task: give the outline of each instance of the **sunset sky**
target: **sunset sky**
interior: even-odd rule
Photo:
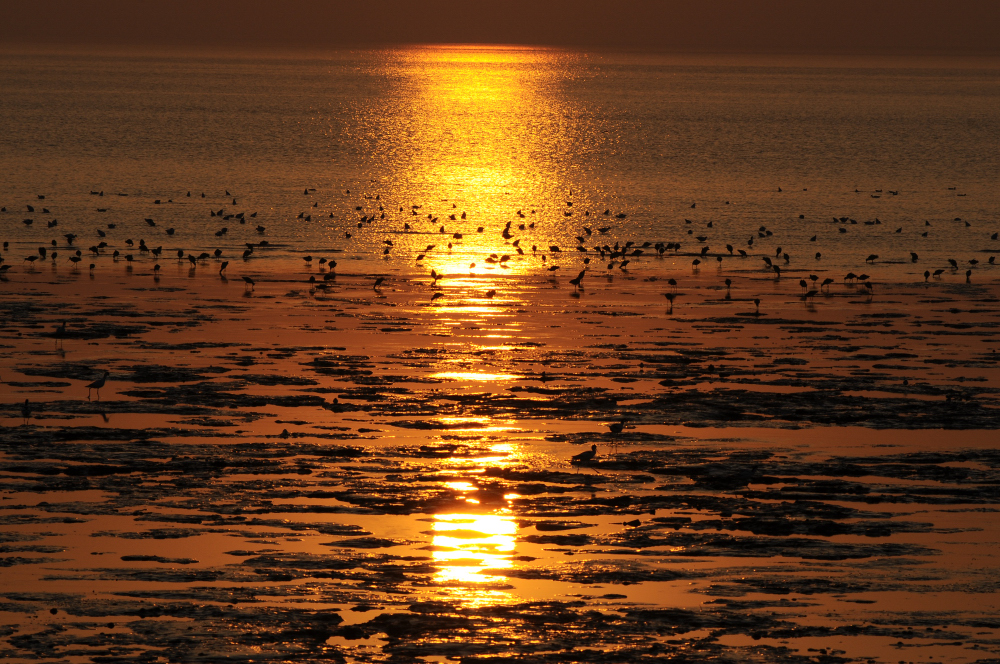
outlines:
[[[704,0],[697,2],[670,0],[367,0],[363,2],[296,0],[277,2],[230,0],[183,0],[149,3],[126,0],[39,0],[32,2],[0,0],[4,20],[0,24],[0,45],[10,48],[78,45],[184,47],[241,50],[272,47],[316,49],[346,46],[416,43],[494,43],[551,45],[593,48],[649,49],[666,52],[888,54],[1000,54],[1000,2],[985,0],[836,0],[821,2],[797,0]]]

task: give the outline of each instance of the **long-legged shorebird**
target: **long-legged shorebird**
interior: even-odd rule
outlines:
[[[88,385],[88,400],[90,400],[90,390],[97,390],[97,399],[99,402],[100,398],[99,392],[100,388],[104,387],[110,372],[105,369],[104,375],[102,377]]]
[[[592,444],[591,449],[587,451],[574,455],[571,459],[571,465],[578,466],[592,462],[597,455],[597,448],[596,444]]]
[[[24,421],[24,425],[27,425],[29,419],[31,415],[31,410],[29,405],[29,401],[27,397],[21,407],[21,414]]]
[[[617,447],[618,443],[620,440],[620,436],[625,427],[626,419],[623,418],[618,422],[608,425],[610,433],[615,437],[613,444]]]

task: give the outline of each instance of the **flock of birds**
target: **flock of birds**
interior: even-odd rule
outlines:
[[[746,249],[725,243],[725,251],[712,251],[705,231],[695,236],[695,221],[686,218],[687,233],[701,245],[696,251],[684,250],[681,242],[617,241],[613,244],[594,240],[612,231],[612,224],[581,224],[575,237],[576,245],[569,249],[554,243],[523,245],[516,233],[533,232],[537,222],[527,220],[537,212],[518,209],[515,214],[518,220],[506,222],[499,233],[509,253],[492,253],[482,261],[487,265],[507,267],[515,256],[530,256],[538,259],[543,269],[553,277],[563,266],[557,263],[571,251],[583,256],[582,269],[568,281],[577,290],[581,289],[585,277],[598,267],[591,263],[598,260],[608,275],[616,270],[624,272],[633,261],[643,256],[694,256],[691,265],[696,270],[713,258],[720,267],[726,257],[750,258],[756,241],[773,238],[774,232],[762,225],[746,241]],[[153,277],[159,277],[164,249],[162,245],[151,247],[143,240],[125,239],[123,247],[114,248],[109,245],[109,234],[116,230],[118,224],[108,223],[106,228],[95,228],[95,242],[85,252],[75,245],[80,236],[72,232],[62,234],[69,260],[76,271],[87,257],[93,260],[109,255],[114,263],[124,259],[128,270],[138,256],[150,256],[157,261],[152,267]],[[399,206],[398,213],[411,218],[403,223],[403,233],[435,233],[445,236],[449,250],[469,232],[447,227],[452,222],[467,221],[468,215],[453,203],[450,212],[424,214],[421,205]],[[225,260],[223,249],[217,247],[211,252],[186,252],[182,249],[171,249],[179,263],[187,263],[192,270],[212,259],[219,263],[218,275],[224,279],[231,260]],[[379,195],[367,195],[353,210],[360,215],[355,223],[358,229],[386,220],[386,208]],[[258,212],[228,212],[224,206],[218,209],[209,209],[209,217],[223,224],[253,225],[258,236],[263,236],[268,229],[254,221]],[[775,279],[780,279],[791,262],[791,256],[779,246],[773,255],[759,255],[763,270],[774,274]],[[336,260],[320,257],[315,263],[323,274],[319,280],[314,275],[308,280],[317,288],[325,290],[336,277]],[[30,271],[36,262],[48,259],[55,263],[59,256],[59,241],[51,238],[49,246],[39,246],[35,252],[24,257],[22,263],[28,263]],[[810,283],[800,279],[804,299],[814,298],[836,281],[832,278],[809,274]],[[254,242],[244,242],[241,253],[244,264],[255,257],[257,251],[271,245],[264,237]],[[842,282],[859,285],[869,293],[874,291],[868,274],[848,272]],[[418,265],[443,243],[433,242],[417,252],[414,262]],[[849,226],[858,223],[854,218],[843,216],[832,218],[840,233],[846,233]],[[388,259],[397,245],[393,238],[384,238],[380,244],[382,257]],[[606,209],[594,217],[620,220],[627,219],[627,214]],[[943,267],[923,272],[925,281],[942,276],[949,268]],[[52,214],[48,208],[29,204],[24,207],[28,213]],[[981,262],[973,257],[965,271],[966,282],[971,282],[973,270]],[[255,277],[243,275],[245,291],[254,291],[257,281]],[[0,255],[0,279],[12,268],[4,255]],[[222,225],[214,231],[215,238],[225,238],[229,233],[229,225]],[[577,213],[571,200],[566,200],[563,215],[569,217]],[[296,217],[304,222],[312,221],[313,212],[303,210]],[[386,276],[375,276],[372,285],[376,291],[385,282]],[[149,229],[159,228],[153,217],[144,217],[143,221]],[[880,258],[878,254],[869,254],[864,262],[874,265]],[[432,286],[436,286],[442,276],[431,269]],[[950,270],[956,272],[961,268],[957,260],[949,259]],[[54,218],[46,221],[47,228],[55,228],[60,223]],[[176,228],[168,227],[162,231],[169,237],[175,236]],[[226,191],[226,200],[237,206],[238,200]],[[312,265],[315,257],[307,255],[301,258],[308,265]],[[485,226],[477,226],[474,234],[486,234]],[[910,260],[915,263],[920,259],[916,252],[910,252]],[[28,227],[34,223],[34,218],[24,218],[23,223]],[[88,267],[92,274],[97,266],[97,262],[88,262]],[[306,188],[302,194],[309,196],[315,193],[315,189]],[[353,237],[352,229],[344,232],[345,241]],[[881,225],[881,220],[877,219],[862,224]],[[421,222],[430,227],[419,231],[416,226]],[[726,279],[727,300],[732,280]],[[8,252],[10,242],[3,242],[4,254]],[[822,252],[815,252],[814,260],[822,260]],[[673,294],[665,294],[673,309]],[[986,263],[995,265],[995,256],[990,256]],[[469,264],[470,271],[478,267],[475,260]],[[90,191],[92,195],[103,196],[104,191]],[[706,230],[713,228],[713,221],[705,223]],[[368,213],[365,203],[377,208]],[[443,296],[439,291],[431,299],[436,300]],[[592,212],[585,210],[581,216],[590,217]],[[816,242],[818,238],[814,234],[808,241]],[[156,199],[152,204],[161,205],[163,201]],[[991,237],[996,241],[999,234],[994,232]],[[319,208],[316,201],[310,208]]]
[[[565,249],[556,243],[524,245],[517,233],[530,233],[536,229],[536,221],[529,221],[537,212],[518,209],[515,214],[517,221],[507,221],[498,233],[510,253],[492,253],[483,260],[486,265],[507,267],[516,255],[535,257],[553,279],[562,266],[559,260],[571,252],[582,257],[582,269],[568,282],[578,291],[597,260],[609,276],[615,271],[626,272],[631,262],[645,256],[694,256],[690,266],[696,271],[712,257],[720,267],[726,257],[750,259],[756,241],[773,238],[775,232],[762,225],[746,241],[746,249],[725,244],[725,251],[712,252],[706,233],[695,235],[695,222],[686,218],[687,234],[702,245],[695,251],[682,251],[682,242],[600,242],[613,230],[613,224],[580,224],[575,247]],[[411,219],[403,223],[403,234],[434,233],[444,237],[448,251],[469,232],[447,227],[453,222],[468,221],[468,214],[453,203],[450,212],[425,215],[421,205],[399,206],[398,213]],[[150,247],[143,238],[137,243],[127,238],[120,249],[109,247],[109,234],[116,230],[118,224],[108,223],[105,228],[94,229],[95,241],[87,250],[92,261],[109,255],[113,262],[124,260],[129,271],[138,254],[160,260],[164,250],[162,245]],[[182,249],[171,249],[179,263],[187,263],[191,270],[213,259],[218,262],[218,275],[225,280],[229,263],[220,247],[211,252],[186,252]],[[379,195],[365,195],[365,202],[376,207],[376,211],[367,212],[364,204],[355,206],[357,230],[386,220],[386,210]],[[317,264],[322,279],[310,275],[309,282],[315,289],[326,289],[336,278],[336,260],[306,255],[301,258],[308,265]],[[253,221],[258,213],[232,212],[212,207],[208,215],[217,222],[244,225],[250,223],[258,236],[266,234],[266,227]],[[802,299],[810,300],[835,283],[834,278],[810,274],[799,281]],[[773,273],[775,279],[781,279],[783,266],[787,267],[792,259],[789,253],[778,246],[773,255],[759,255],[764,271]],[[58,261],[60,245],[56,239],[51,239],[50,246],[39,246],[36,252],[22,258],[29,268],[41,260]],[[69,232],[62,235],[69,261],[75,271],[85,259],[83,250],[77,247],[78,233]],[[874,290],[869,274],[849,272],[843,276],[843,284],[859,285],[871,296]],[[255,242],[244,242],[241,254],[244,264],[254,258],[258,250],[269,247],[269,241],[263,237]],[[948,266],[924,271],[924,281],[941,277],[946,271],[957,272],[962,268],[956,259],[948,259]],[[417,252],[414,262],[418,265],[444,242],[433,242]],[[572,458],[576,465],[590,463],[597,455],[596,446]],[[0,280],[12,267],[6,259],[10,243],[5,240],[0,258]],[[382,258],[389,259],[396,248],[396,241],[386,237],[380,245]],[[89,400],[93,390],[98,394],[110,375],[106,370],[102,377],[87,385]],[[594,213],[595,218],[625,220],[628,214],[605,209],[603,213]],[[846,233],[848,226],[859,222],[848,217],[833,217],[840,234]],[[664,293],[672,314],[678,280],[669,277],[670,292]],[[253,292],[257,282],[253,276],[241,275],[246,291]],[[52,214],[46,206],[25,205],[27,213]],[[968,259],[965,276],[968,283],[980,260]],[[387,278],[376,274],[371,287],[378,292]],[[215,238],[225,238],[229,233],[229,226],[223,225],[214,231]],[[563,217],[576,215],[572,201],[566,201]],[[432,288],[445,276],[432,269],[430,275]],[[611,425],[611,433],[618,436],[626,425],[623,421]],[[302,211],[296,218],[304,222],[312,221],[313,212]],[[158,228],[155,218],[144,216],[143,221],[149,229]],[[32,411],[26,399],[21,410],[26,423]],[[731,300],[732,279],[725,278],[726,300]],[[863,262],[873,265],[881,258],[872,252]],[[64,321],[53,335],[58,339],[66,335]],[[56,228],[60,222],[53,218],[45,222],[48,229]],[[161,266],[157,261],[152,268],[154,278],[159,278]],[[169,227],[162,230],[169,237],[175,237],[177,229]],[[760,315],[760,298],[754,298],[755,315]],[[344,233],[344,240],[352,240],[354,226]],[[476,226],[475,235],[486,234],[486,226]],[[910,262],[915,263],[921,259],[916,252],[910,252]],[[431,297],[432,303],[445,295],[437,290]],[[237,207],[237,199],[226,190],[225,195]],[[24,226],[33,226],[34,218],[24,218]],[[306,197],[317,190],[307,188],[302,192]],[[92,274],[98,264],[91,261],[88,266]],[[492,299],[497,290],[490,289],[485,296]],[[813,257],[816,262],[822,259],[822,253],[817,251]],[[995,256],[989,256],[986,264],[995,265]],[[417,230],[420,221],[430,229]],[[878,218],[864,225],[880,225]],[[991,240],[998,240],[1000,233],[992,233]],[[478,264],[473,260],[469,266],[471,272]],[[92,195],[103,196],[104,192],[90,191]],[[706,228],[713,229],[713,221],[707,221]],[[581,216],[590,217],[592,212],[585,210]],[[0,207],[0,213],[8,212],[6,207]],[[814,234],[808,241],[817,242]]]

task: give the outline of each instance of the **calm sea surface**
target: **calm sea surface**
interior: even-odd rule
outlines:
[[[11,260],[72,232],[85,250],[104,229],[109,252],[131,238],[168,252],[222,250],[237,258],[246,242],[269,241],[253,261],[281,261],[309,254],[359,262],[340,266],[382,272],[482,269],[489,253],[512,254],[511,240],[520,238],[528,256],[511,261],[508,272],[530,274],[545,267],[528,249],[560,245],[567,270],[576,269],[595,246],[629,241],[680,242],[684,252],[728,253],[726,243],[757,256],[790,253],[787,269],[837,273],[862,267],[878,278],[912,280],[954,258],[965,269],[968,259],[979,259],[977,278],[994,279],[988,259],[1000,246],[990,235],[1000,229],[1000,69],[930,66],[925,61],[888,67],[782,66],[749,60],[741,66],[677,61],[665,56],[597,54],[553,50],[448,47],[336,53],[323,58],[221,58],[7,55],[0,57],[0,203],[0,234],[11,243]],[[690,270],[691,256],[668,253],[662,263],[638,259],[632,268]],[[758,270],[763,262],[725,259],[725,269]],[[414,259],[429,243],[438,245],[418,267]],[[574,251],[577,236],[585,237],[588,254]],[[877,265],[864,264],[869,252],[881,255]],[[509,241],[500,235],[507,221],[513,223]]]

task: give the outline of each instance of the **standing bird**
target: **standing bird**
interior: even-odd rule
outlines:
[[[597,448],[596,444],[592,444],[591,449],[587,451],[574,455],[571,459],[571,465],[577,465],[588,464],[593,461],[597,454]]]
[[[105,385],[110,372],[105,369],[104,375],[97,380],[87,385],[88,389],[88,400],[90,400],[90,390],[97,390],[97,397],[99,402],[100,398],[99,391]]]
[[[251,278],[243,275],[242,279],[244,280],[245,284],[245,291],[247,286],[250,286],[251,290],[255,290],[255,281]]]
[[[29,401],[27,397],[21,407],[21,411],[22,417],[24,421],[24,425],[27,425],[29,419],[31,415],[31,410],[29,405]]]
[[[378,290],[380,286],[383,282],[384,281],[384,277],[377,277],[373,285],[373,290]]]
[[[229,261],[223,261],[220,266],[219,272],[220,276],[226,269],[228,267]]]
[[[618,422],[608,425],[610,433],[615,437],[614,444],[617,448],[618,443],[620,440],[620,436],[625,427],[626,419],[623,418]]]

